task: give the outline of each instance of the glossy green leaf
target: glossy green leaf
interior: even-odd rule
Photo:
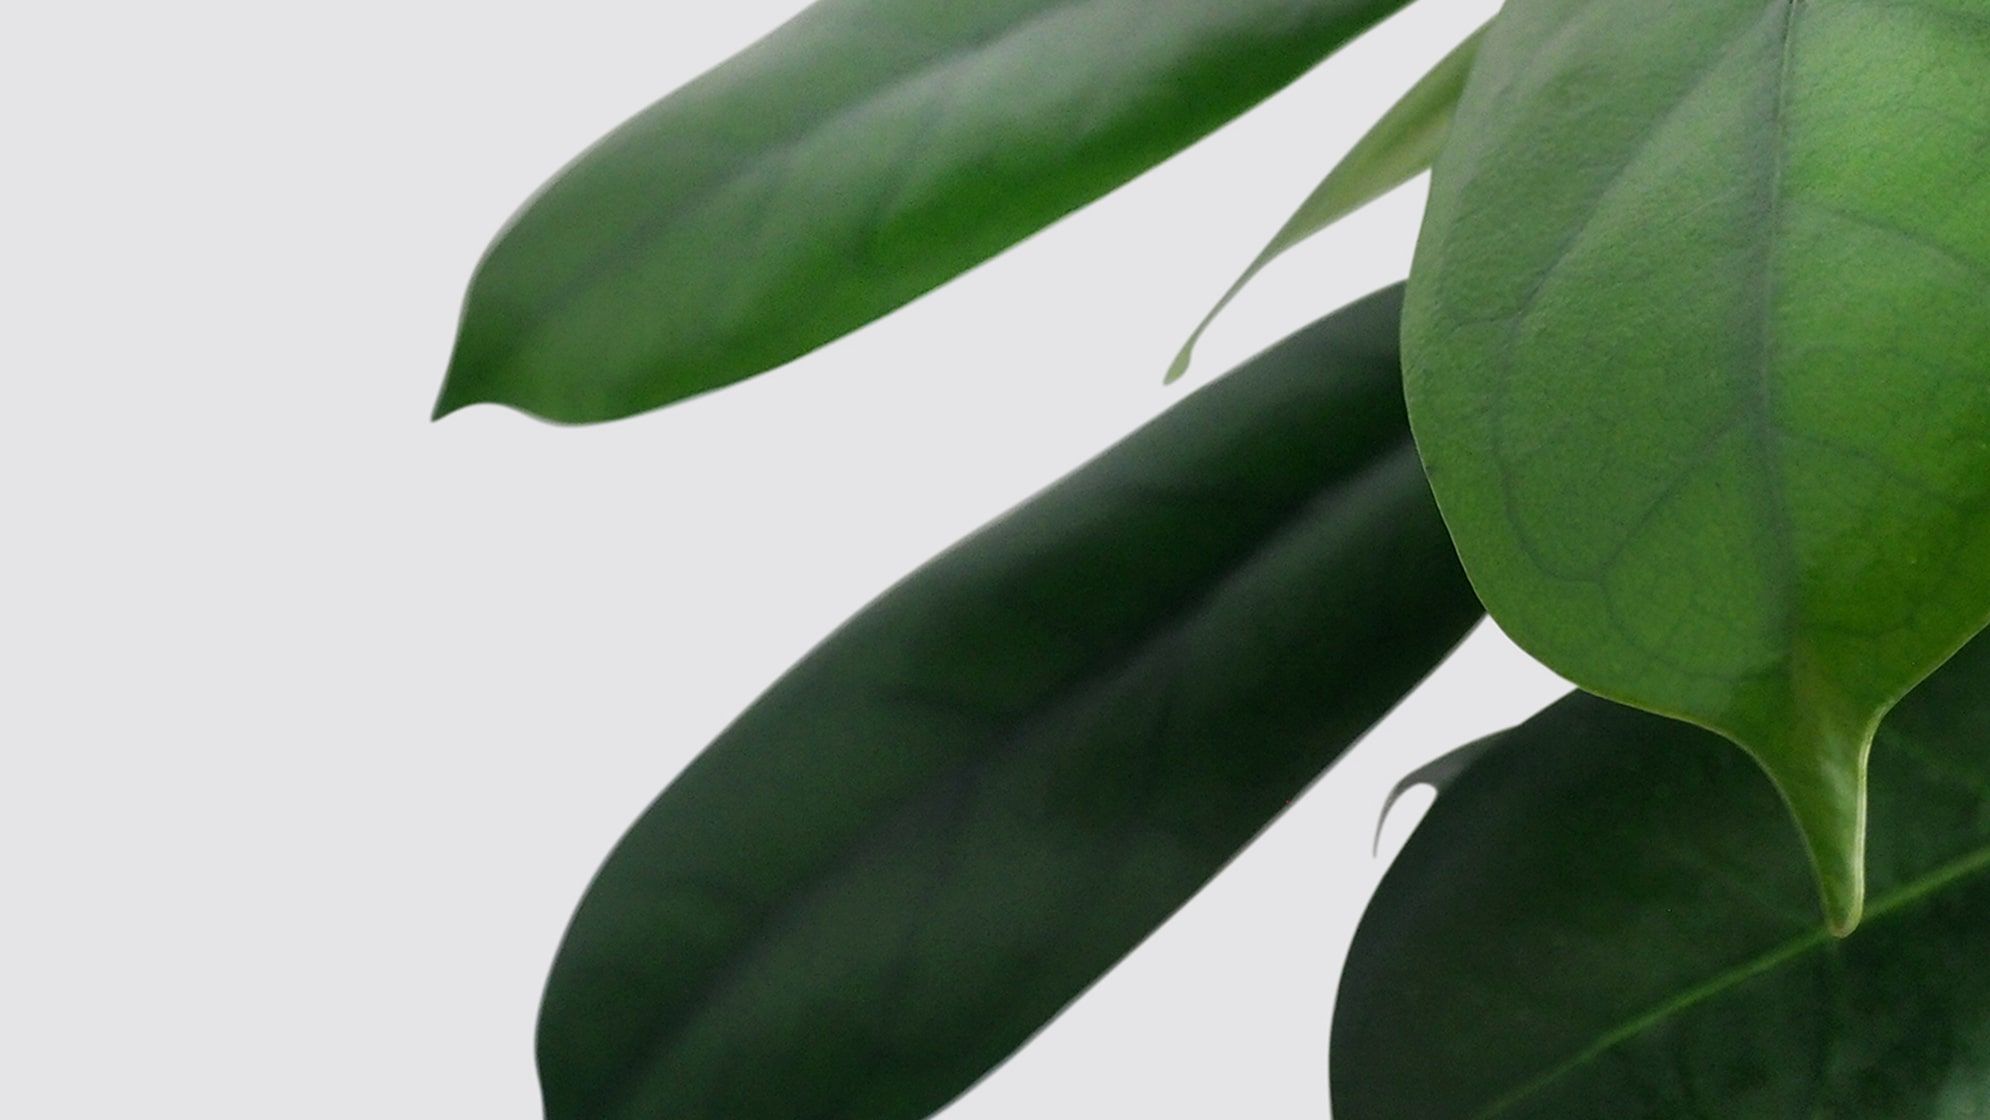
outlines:
[[[867,608],[777,683],[663,794],[610,857],[579,909],[553,970],[540,1025],[540,1066],[550,1120],[919,1118],[942,1106],[1012,1051],[1176,909],[1443,656],[1479,616],[1409,444],[1396,359],[1399,292],[1368,299],[1281,344],[934,561]]]
[[[1170,366],[1166,380],[1173,383],[1188,371],[1197,344],[1217,317],[1265,267],[1287,251],[1428,170],[1445,139],[1485,30],[1480,28],[1442,59],[1349,150],[1199,323]]]
[[[500,234],[474,275],[437,416],[476,402],[499,402],[557,421],[584,422],[620,418],[734,382],[779,365],[890,311],[1147,169],[1285,85],[1407,0],[823,0],[777,31],[626,123],[556,176]]]
[[[1990,0],[1511,0],[1490,31],[1436,172],[1405,319],[1406,381],[1417,440],[1468,572],[1495,617],[1528,650],[1587,690],[1718,730],[1751,750],[1777,781],[1804,830],[1835,927],[1854,926],[1862,903],[1862,777],[1872,733],[1882,714],[1990,619],[1990,144]]]
[[[1871,776],[1872,902],[1861,930],[1839,941],[1820,922],[1803,847],[1781,822],[1773,787],[1746,757],[1705,731],[1578,694],[1491,742],[1443,791],[1378,889],[1352,947],[1333,1026],[1332,1080],[1336,1120],[1978,1120],[1990,1114],[1990,752],[1990,637],[1973,643],[1904,702],[1880,733]]]

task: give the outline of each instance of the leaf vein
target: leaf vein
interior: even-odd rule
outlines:
[[[1839,940],[1821,927],[1803,936],[1788,940],[1707,980],[1701,984],[1630,1019],[1600,1036],[1593,1045],[1501,1096],[1472,1116],[1472,1120],[1491,1120],[1558,1081],[1597,1060],[1618,1047],[1654,1029],[1676,1015],[1710,1001],[1805,954],[1839,944]],[[1990,870],[1990,843],[1966,853],[1886,895],[1868,907],[1865,924],[1869,927],[1908,909],[1916,903],[1952,885]]]

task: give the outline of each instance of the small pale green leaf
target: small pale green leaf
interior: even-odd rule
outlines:
[[[539,1029],[540,1065],[549,1120],[792,1120],[802,1116],[914,1120],[939,1108],[1009,1054],[1183,903],[1441,658],[1480,616],[1421,476],[1401,407],[1397,347],[1399,292],[1387,292],[1322,321],[1184,402],[1129,440],[945,554],[867,608],[785,676],[674,783],[623,839],[584,898],[553,969]]]
[[[1428,170],[1445,139],[1484,32],[1481,27],[1443,58],[1348,151],[1198,324],[1169,369],[1166,380],[1171,383],[1185,374],[1192,363],[1195,348],[1216,318],[1267,265],[1287,251]]]
[[[477,402],[497,402],[561,422],[601,421],[643,412],[768,370],[883,315],[1149,168],[1284,86],[1407,0],[822,0],[783,27],[621,126],[558,175],[500,233],[473,277],[437,416]]]
[[[1405,318],[1406,384],[1420,450],[1467,569],[1492,613],[1523,646],[1587,690],[1717,730],[1750,750],[1774,778],[1805,834],[1833,926],[1850,930],[1861,909],[1864,768],[1882,714],[1990,619],[1990,111],[1990,0],[1511,0],[1490,30],[1436,172]]]
[[[1805,850],[1782,822],[1774,789],[1752,761],[1708,732],[1578,693],[1485,745],[1448,783],[1379,888],[1361,924],[1345,971],[1332,1034],[1333,1113],[1338,1120],[1809,1120],[1981,1120],[1990,1106],[1990,814],[1990,637],[1972,643],[1902,704],[1880,732],[1871,775],[1872,902],[1861,930],[1840,941],[1819,920]]]

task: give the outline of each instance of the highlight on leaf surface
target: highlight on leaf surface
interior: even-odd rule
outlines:
[[[1773,777],[1804,833],[1833,924],[1842,933],[1859,921],[1866,752],[1880,717],[1990,619],[1990,180],[1982,172],[1990,119],[1990,5],[1980,0],[1676,0],[1510,0],[1488,33],[1436,172],[1405,315],[1406,386],[1419,447],[1469,575],[1495,617],[1522,646],[1587,690],[1717,730],[1747,748]]]
[[[549,1120],[643,1120],[674,1115],[770,1120],[827,1115],[916,1120],[941,1107],[1014,1050],[1181,905],[1444,656],[1481,616],[1427,490],[1403,417],[1398,356],[1400,288],[1339,311],[1194,394],[1114,449],[936,559],[866,608],[777,683],[666,790],[610,856],[579,907],[549,980],[539,1031],[540,1068]]]
[[[890,311],[1144,171],[1283,87],[1407,0],[994,0],[822,0],[773,33],[622,125],[558,174],[501,232],[474,274],[436,416],[487,401],[563,422],[604,421],[645,411],[770,370]]]
[[[1484,32],[1480,27],[1442,59],[1360,139],[1320,183],[1206,315],[1180,349],[1165,378],[1170,383],[1184,375],[1192,363],[1195,348],[1214,321],[1258,274],[1284,253],[1428,170],[1445,139]]]
[[[1800,1117],[1972,1120],[1990,1096],[1990,769],[1990,637],[1972,644],[1905,701],[1880,732],[1871,777],[1872,900],[1862,929],[1840,941],[1822,925],[1803,848],[1781,822],[1774,790],[1754,762],[1709,732],[1577,693],[1485,744],[1444,787],[1374,896],[1351,949],[1333,1024],[1333,1111],[1338,1120],[1607,1120],[1710,1116],[1731,1120],[1789,1120]]]

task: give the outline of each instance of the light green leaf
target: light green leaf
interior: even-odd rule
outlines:
[[[1216,318],[1266,266],[1292,248],[1428,170],[1445,139],[1485,30],[1481,27],[1443,58],[1349,150],[1199,323],[1172,363],[1165,380],[1171,383],[1185,374],[1192,362],[1195,348]]]
[[[586,423],[631,415],[749,377],[790,360],[892,310],[1149,168],[1281,88],[1407,0],[823,0],[777,31],[626,123],[557,175],[498,236],[474,275],[437,416],[477,402],[500,402],[552,420]]]
[[[1008,1055],[1184,902],[1451,648],[1479,617],[1411,448],[1400,397],[1398,290],[1373,297],[1302,332],[1176,408],[1074,475],[943,555],[858,615],[775,685],[662,795],[611,855],[580,907],[551,976],[540,1025],[540,1064],[549,1120],[922,1118]]]
[[[1863,928],[1840,942],[1819,922],[1804,849],[1781,821],[1775,790],[1751,761],[1708,732],[1578,694],[1489,743],[1445,789],[1384,880],[1360,926],[1345,973],[1333,1028],[1333,1111],[1337,1120],[1799,1120],[1981,1120],[1990,1104],[1990,847],[1990,637],[1973,643],[1904,702],[1880,732],[1872,770],[1872,902]]]
[[[1990,174],[1990,0],[1512,0],[1491,28],[1436,173],[1406,315],[1407,389],[1418,443],[1469,574],[1496,618],[1527,650],[1590,691],[1717,730],[1749,749],[1774,778],[1805,833],[1833,926],[1848,931],[1861,913],[1864,768],[1873,730],[1884,713],[1990,618]]]

